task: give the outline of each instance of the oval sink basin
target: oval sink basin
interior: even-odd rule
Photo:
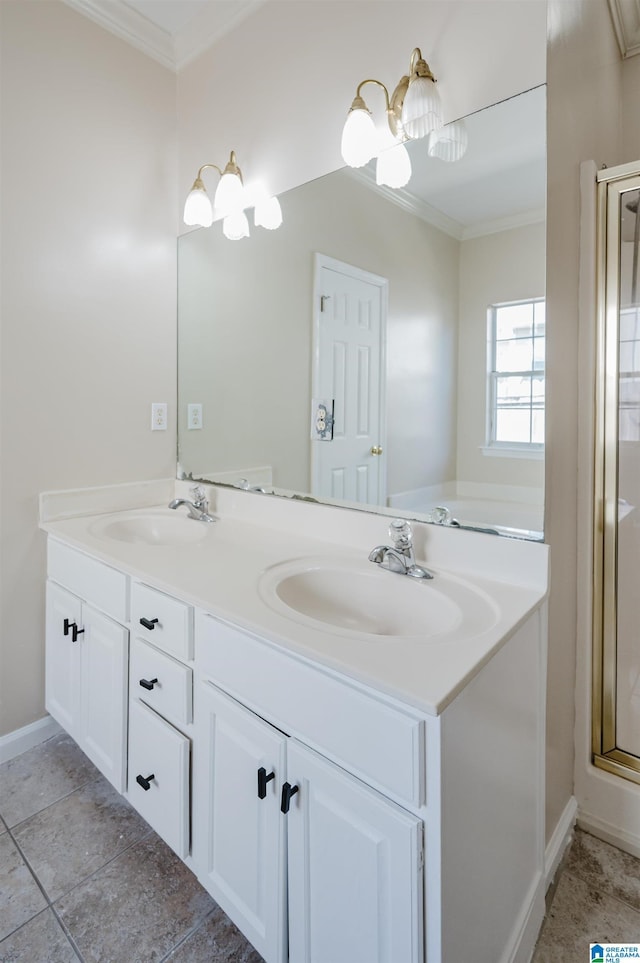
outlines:
[[[436,574],[433,580],[420,580],[386,571],[366,561],[322,559],[298,559],[274,566],[263,574],[259,583],[260,596],[272,609],[294,620],[343,635],[364,639],[404,638],[427,640],[449,636],[469,637],[489,629],[498,619],[499,611],[490,596],[463,580],[450,575]]]
[[[89,531],[94,537],[105,538],[128,543],[143,543],[149,545],[171,545],[196,542],[207,536],[210,524],[195,520],[171,510],[139,513],[126,512],[99,518],[89,526]]]

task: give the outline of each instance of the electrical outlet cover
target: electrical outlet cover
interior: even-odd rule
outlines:
[[[151,403],[151,430],[167,430],[167,403]]]
[[[188,430],[198,430],[203,428],[203,421],[202,404],[198,403],[187,404],[187,426]]]

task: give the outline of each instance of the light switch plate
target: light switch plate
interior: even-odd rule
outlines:
[[[167,403],[151,403],[151,430],[167,430]]]

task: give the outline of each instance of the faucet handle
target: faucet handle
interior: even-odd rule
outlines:
[[[412,532],[410,524],[406,519],[398,518],[390,522],[389,531],[389,535],[393,542],[394,547],[398,550],[402,550],[410,548],[412,544]]]
[[[195,485],[190,490],[190,494],[192,495],[194,502],[196,508],[206,512],[208,509],[208,502],[205,490],[199,485]]]

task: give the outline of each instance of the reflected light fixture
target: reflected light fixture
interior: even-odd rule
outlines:
[[[406,185],[411,177],[411,164],[404,142],[425,137],[435,138],[435,134],[443,127],[442,112],[435,79],[419,48],[415,48],[411,56],[408,75],[403,76],[390,96],[387,87],[379,80],[372,78],[363,80],[358,86],[342,132],[341,150],[343,159],[349,167],[363,167],[373,158],[377,158],[376,179],[378,184],[398,188]],[[368,84],[378,85],[384,91],[387,125],[382,134],[378,132],[371,113],[362,96],[362,89]],[[459,159],[458,155],[444,158],[446,138],[438,148],[433,139],[433,155],[447,159]],[[461,147],[462,139],[456,131],[456,148],[449,150],[449,154],[463,154],[466,146]]]
[[[236,240],[250,236],[249,223],[244,209],[247,205],[241,170],[238,165],[235,151],[231,151],[228,163],[223,170],[215,164],[205,164],[200,168],[185,202],[183,221],[189,226],[211,227],[215,215],[223,217],[223,235],[229,239]],[[256,204],[254,215],[255,224],[270,229],[276,229],[282,222],[282,215],[278,199],[274,196],[265,199]],[[212,204],[204,184],[202,176],[206,169],[215,169],[220,176]]]
[[[429,156],[437,157],[446,162],[455,162],[460,160],[466,152],[468,144],[468,136],[464,120],[458,120],[444,126],[433,132],[430,136],[428,151]]]

